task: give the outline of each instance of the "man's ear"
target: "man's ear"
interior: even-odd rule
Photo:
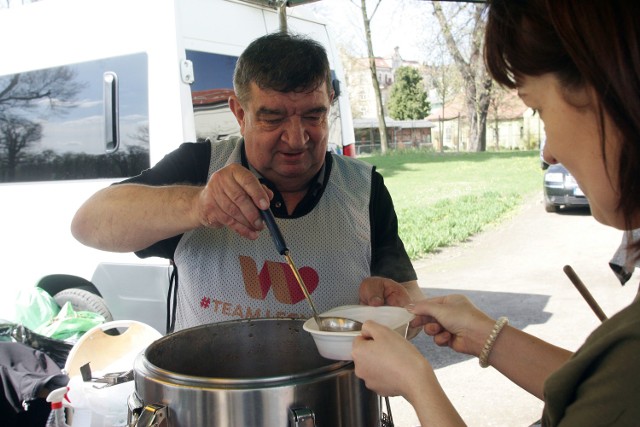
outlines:
[[[240,126],[241,135],[244,135],[245,121],[245,111],[235,94],[229,97],[228,102],[229,106],[237,121]]]

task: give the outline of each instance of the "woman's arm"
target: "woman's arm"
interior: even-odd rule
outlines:
[[[423,325],[426,333],[432,337],[437,345],[450,347],[457,352],[479,356],[495,324],[494,320],[476,307],[463,295],[449,295],[424,300],[409,309],[419,317],[412,322],[412,326]],[[547,377],[569,359],[572,353],[548,343],[524,332],[506,325],[497,337],[489,354],[488,361],[491,365],[515,383],[536,396],[542,399],[542,388]]]
[[[364,380],[367,387],[384,396],[402,395],[413,406],[422,426],[455,427],[465,425],[463,421],[442,389],[430,364],[414,346],[397,333],[382,325],[369,321],[364,324],[361,335],[354,340],[352,355],[355,363],[355,374]]]
[[[538,398],[543,399],[543,385],[548,376],[555,371],[571,357],[572,353],[510,326],[505,326],[496,340],[488,359],[489,363],[496,369],[512,381]]]

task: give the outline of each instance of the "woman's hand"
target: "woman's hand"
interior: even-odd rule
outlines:
[[[469,299],[462,295],[447,295],[423,300],[406,308],[417,316],[411,323],[412,327],[422,326],[426,334],[433,337],[434,342],[440,346],[447,346],[458,352],[477,356],[480,352],[484,343],[494,324],[494,320],[476,307]]]
[[[364,380],[367,387],[384,396],[402,395],[409,400],[408,396],[414,396],[422,386],[425,377],[429,372],[433,372],[430,364],[410,342],[396,332],[384,326],[372,321],[366,321],[363,326],[361,335],[354,339],[352,354],[355,364],[355,374]]]

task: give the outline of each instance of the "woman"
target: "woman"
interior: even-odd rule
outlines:
[[[538,111],[544,123],[547,139],[543,159],[550,164],[561,162],[570,170],[589,199],[592,213],[598,221],[619,229],[630,230],[640,227],[640,39],[638,19],[640,8],[637,2],[625,0],[492,0],[489,5],[485,44],[485,58],[490,73],[502,85],[516,89],[525,104]],[[571,353],[509,326],[505,318],[495,321],[479,310],[464,296],[454,295],[428,299],[408,308],[417,316],[412,326],[422,325],[438,346],[448,346],[458,352],[478,356],[482,366],[492,366],[520,386],[544,401],[542,426],[640,425],[640,298],[596,329],[576,353]],[[390,330],[368,321],[353,348],[356,374],[365,380],[368,387],[383,395],[402,395],[413,405],[423,426],[456,426],[465,424],[438,383],[431,366],[411,344]],[[637,241],[629,249],[637,261],[639,245]]]

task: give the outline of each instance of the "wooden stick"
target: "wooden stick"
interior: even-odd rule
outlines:
[[[607,317],[581,280],[577,275],[571,266],[565,264],[563,270],[568,277],[586,301],[602,323],[607,319]]]

